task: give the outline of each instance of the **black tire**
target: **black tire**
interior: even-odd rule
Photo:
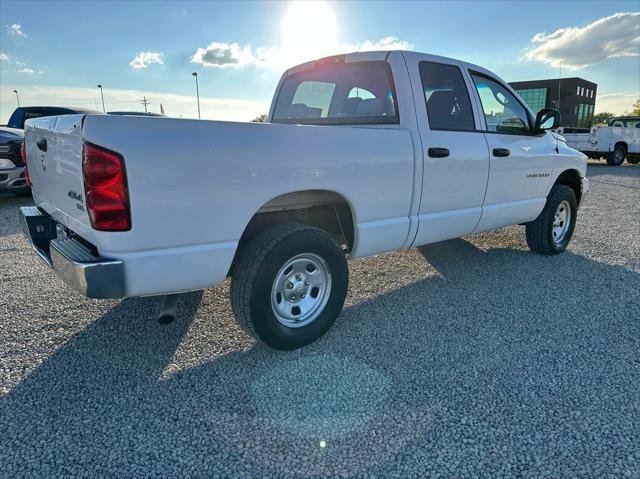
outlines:
[[[630,156],[626,159],[629,164],[636,164],[640,163],[640,156]]]
[[[575,227],[577,215],[577,202],[575,194],[572,188],[564,185],[554,185],[551,190],[544,208],[538,217],[532,222],[526,224],[526,240],[529,247],[533,252],[548,255],[554,255],[565,251],[572,237]],[[553,229],[556,213],[562,201],[566,201],[570,209],[569,213],[570,223],[566,231],[559,241],[555,241],[554,236]]]
[[[292,350],[306,345],[322,337],[334,323],[342,309],[348,288],[348,269],[345,254],[335,240],[326,232],[320,229],[300,224],[280,224],[272,227],[251,240],[239,253],[231,278],[231,302],[233,311],[241,327],[252,336],[274,348],[282,350]],[[318,311],[317,316],[308,324],[298,327],[289,327],[279,320],[272,305],[272,290],[276,277],[289,260],[301,254],[311,254],[321,258],[328,270],[331,280],[331,286],[328,290],[326,302]]]
[[[606,156],[606,161],[609,166],[619,166],[625,161],[625,157],[627,152],[625,147],[621,145],[616,145],[616,146],[613,152]]]

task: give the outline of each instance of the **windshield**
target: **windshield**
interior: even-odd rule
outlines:
[[[382,61],[363,62],[323,65],[287,76],[282,83],[275,106],[272,121],[276,123],[287,123],[324,125],[333,124],[386,124],[399,122],[395,90],[389,65]]]

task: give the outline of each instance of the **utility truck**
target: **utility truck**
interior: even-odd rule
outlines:
[[[610,166],[620,166],[626,159],[629,164],[636,164],[640,162],[640,117],[628,117],[616,117],[611,119],[607,127],[597,126],[590,128],[572,128],[568,127],[560,128],[559,132],[563,135],[568,146],[582,152],[592,159],[604,158]]]
[[[558,111],[546,109],[535,115],[504,80],[484,68],[453,59],[413,52],[357,52],[320,59],[286,70],[277,87],[266,124],[132,116],[74,115],[28,120],[26,127],[26,159],[36,206],[20,209],[24,230],[36,253],[68,284],[90,298],[112,298],[173,294],[206,288],[230,278],[231,304],[240,325],[251,335],[277,349],[294,349],[316,340],[328,330],[341,311],[348,286],[347,258],[355,259],[519,224],[524,225],[527,242],[532,251],[550,256],[566,250],[575,228],[577,210],[588,188],[586,156],[567,146],[548,130],[558,127]]]

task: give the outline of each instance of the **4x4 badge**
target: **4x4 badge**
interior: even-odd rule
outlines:
[[[47,157],[46,153],[41,153],[41,158],[40,158],[43,170],[46,170],[47,164]]]

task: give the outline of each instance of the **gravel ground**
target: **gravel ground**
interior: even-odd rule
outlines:
[[[521,226],[350,263],[352,285],[344,312],[325,339],[293,353],[276,352],[254,342],[239,330],[231,316],[227,283],[186,298],[177,321],[167,326],[157,324],[158,299],[93,302],[71,292],[36,260],[17,231],[16,208],[30,202],[10,197],[0,198],[0,477],[108,476],[276,477],[640,477],[640,166],[609,167],[590,164],[592,190],[582,208],[569,252],[552,258],[529,253]]]

